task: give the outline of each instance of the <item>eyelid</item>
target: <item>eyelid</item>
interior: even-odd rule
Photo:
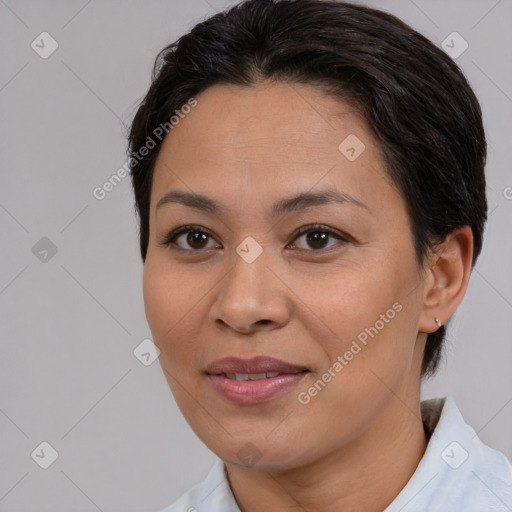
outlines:
[[[158,244],[163,246],[170,247],[175,250],[182,250],[188,252],[201,252],[205,250],[184,249],[176,245],[173,245],[173,242],[180,236],[188,232],[194,231],[203,233],[207,235],[211,238],[215,240],[215,238],[211,232],[206,228],[196,225],[183,225],[171,231],[162,238],[158,243]]]
[[[299,236],[305,233],[312,231],[321,231],[326,232],[332,235],[335,235],[341,239],[349,241],[349,237],[346,234],[328,226],[321,224],[309,224],[311,225],[306,225],[299,228],[294,232],[292,236],[292,240],[294,240]]]
[[[325,255],[335,250],[339,249],[340,245],[344,245],[354,240],[351,237],[335,229],[322,224],[311,224],[303,226],[296,230],[292,236],[292,244],[301,236],[309,232],[321,232],[328,233],[333,238],[337,239],[338,243],[332,246],[315,250],[313,249],[309,249],[297,248],[296,250],[303,253],[306,253],[313,256],[316,255],[320,256]]]
[[[183,225],[173,230],[163,237],[158,243],[163,246],[168,247],[174,250],[192,253],[201,253],[213,248],[193,249],[185,249],[174,244],[174,241],[180,236],[191,231],[203,233],[216,241],[215,236],[206,228],[196,225]],[[343,244],[352,241],[352,238],[344,233],[325,225],[316,223],[302,226],[296,230],[291,236],[291,243],[304,234],[311,232],[326,232]],[[318,249],[319,250],[298,248],[297,251],[320,254],[329,252],[336,248],[336,246],[333,247]]]

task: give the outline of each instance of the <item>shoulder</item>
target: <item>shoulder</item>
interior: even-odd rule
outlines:
[[[240,512],[230,488],[224,469],[224,464],[221,459],[217,459],[204,480],[190,489],[171,505],[160,511],[161,512]]]
[[[512,464],[505,455],[482,442],[472,427],[466,424],[453,398],[447,398],[422,401],[422,414],[425,426],[431,433],[426,451],[415,472],[400,494],[386,510],[388,512],[399,510],[403,512],[415,512],[441,510],[462,510],[466,512],[497,511],[512,511]]]

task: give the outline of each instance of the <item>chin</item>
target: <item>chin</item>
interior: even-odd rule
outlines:
[[[225,462],[241,467],[263,471],[280,471],[291,470],[311,462],[317,454],[316,450],[308,450],[300,444],[300,440],[294,440],[289,438],[283,442],[276,440],[272,442],[265,438],[265,435],[257,436],[253,434],[232,438],[228,435],[223,439],[225,443],[219,442],[218,437],[215,441],[209,442],[203,438],[203,440],[210,450]]]

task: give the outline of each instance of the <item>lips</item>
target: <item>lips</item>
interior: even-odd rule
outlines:
[[[247,360],[234,357],[228,357],[213,362],[206,367],[206,372],[210,375],[225,375],[230,376],[239,375],[243,376],[248,375],[250,379],[251,376],[265,374],[294,374],[309,370],[304,366],[300,366],[285,362],[271,357],[263,356],[258,356]],[[244,377],[236,380],[248,380]]]
[[[243,381],[248,380],[258,380],[268,378],[274,378],[283,373],[275,372],[266,372],[264,373],[225,373],[226,377],[233,380]]]
[[[205,372],[216,391],[227,401],[241,405],[252,405],[261,403],[275,398],[296,385],[310,371],[305,367],[292,364],[271,357],[260,356],[247,360],[231,357],[219,360],[208,365]]]

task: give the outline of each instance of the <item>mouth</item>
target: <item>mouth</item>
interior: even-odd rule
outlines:
[[[305,367],[285,362],[274,358],[263,356],[259,356],[248,360],[231,357],[216,361],[207,366],[205,371],[217,392],[226,400],[233,403],[250,405],[264,402],[274,399],[296,385],[310,370]]]
[[[272,378],[276,377],[279,375],[286,375],[278,372],[267,372],[265,373],[233,373],[221,374],[227,378],[233,380],[241,381],[254,380],[258,380]]]
[[[297,365],[267,356],[257,356],[246,360],[235,357],[227,357],[213,362],[206,367],[206,373],[210,375],[220,375],[222,374],[236,377],[238,375],[242,377],[236,380],[247,380],[246,376],[260,376],[251,380],[264,379],[263,374],[274,377],[280,374],[292,374],[310,370],[305,366]]]

